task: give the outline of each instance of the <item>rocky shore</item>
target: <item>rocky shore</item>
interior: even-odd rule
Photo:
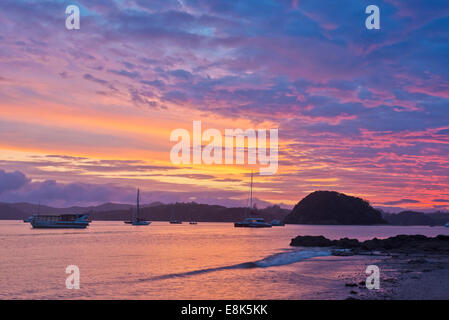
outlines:
[[[449,236],[445,235],[439,235],[435,237],[427,237],[423,235],[400,235],[384,239],[379,239],[375,238],[371,240],[367,240],[362,242],[356,239],[343,238],[338,240],[331,240],[321,236],[298,236],[291,240],[290,246],[313,247],[333,247],[337,249],[348,249],[355,254],[366,252],[397,253],[408,253],[449,254]]]
[[[346,299],[357,299],[370,300],[374,299],[401,300],[449,300],[449,239],[448,235],[440,235],[432,238],[421,235],[399,235],[385,239],[373,239],[360,242],[356,239],[343,238],[339,240],[331,240],[321,236],[299,236],[291,240],[290,246],[311,247],[326,247],[333,248],[332,252],[335,257],[334,263],[346,263],[346,272],[342,269],[340,270],[342,283],[340,289],[341,295],[346,295]],[[369,265],[377,265],[380,270],[380,290],[369,290],[365,285],[366,274],[364,269]]]

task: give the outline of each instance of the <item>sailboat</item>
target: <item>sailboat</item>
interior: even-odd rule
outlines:
[[[174,219],[170,219],[170,224],[182,224],[182,221],[180,220]],[[172,206],[171,211],[171,215],[174,216],[174,206]]]
[[[270,228],[273,226],[269,223],[265,222],[264,218],[258,217],[248,217],[248,210],[251,214],[252,204],[252,199],[253,177],[253,172],[251,172],[250,194],[249,199],[249,206],[246,208],[245,213],[245,217],[244,221],[234,223],[234,227],[238,227],[257,228]]]
[[[131,221],[125,221],[126,224],[131,224],[135,226],[145,226],[150,224],[152,222],[139,218],[140,210],[140,191],[138,188],[137,193],[137,197],[136,208],[135,212],[133,209],[133,216]]]

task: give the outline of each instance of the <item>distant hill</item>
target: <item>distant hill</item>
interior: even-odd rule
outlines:
[[[362,225],[381,224],[386,223],[382,216],[380,211],[375,209],[366,201],[360,198],[350,196],[333,191],[315,191],[304,198],[294,207],[290,214],[285,217],[284,222],[290,224],[314,224],[318,225],[322,224],[337,225]]]
[[[15,208],[9,204],[5,203],[0,203],[0,219],[7,220],[20,220],[30,216],[25,213],[17,208]]]
[[[388,213],[384,213],[383,217],[389,224],[396,225],[405,225],[409,226],[414,225],[430,225],[428,226],[445,225],[449,220],[449,213],[442,212],[428,213],[419,212],[411,211],[404,211],[394,214]]]
[[[246,208],[242,207],[228,208],[223,206],[193,203],[186,203],[164,204],[141,208],[140,217],[152,221],[168,221],[174,219],[184,221],[215,222],[232,222],[241,221],[245,216]],[[266,221],[270,221],[274,219],[282,220],[288,214],[289,210],[281,208],[277,206],[274,206],[263,209],[253,209],[250,216],[263,217]],[[126,210],[95,212],[90,213],[91,220],[126,220],[130,219],[132,214],[131,209]]]
[[[200,204],[192,202],[188,203],[165,204],[157,202],[141,205],[141,217],[153,221],[167,221],[173,219],[185,221],[195,220],[196,221],[225,222],[233,222],[242,220],[245,215],[246,208],[231,208],[215,205]],[[81,207],[57,208],[46,206],[38,206],[37,204],[21,203],[8,204],[6,203],[0,203],[0,219],[15,220],[20,220],[26,218],[35,213],[39,210],[40,214],[50,214],[89,213],[91,220],[100,220],[121,221],[128,220],[132,217],[131,209],[136,207],[129,204],[124,204],[108,203],[97,206]],[[251,215],[264,218],[268,221],[275,219],[281,220],[287,215],[290,210],[281,208],[275,205],[264,209],[252,209]]]

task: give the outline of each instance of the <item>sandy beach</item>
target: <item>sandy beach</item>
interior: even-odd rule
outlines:
[[[389,256],[355,256],[326,258],[333,263],[329,268],[337,268],[339,272],[339,293],[333,296],[337,299],[388,300],[445,300],[449,299],[449,270],[447,267],[449,264],[449,256],[436,254],[431,255],[415,254],[401,254]],[[377,265],[380,270],[380,289],[368,290],[364,282],[366,278],[365,270],[367,265]]]

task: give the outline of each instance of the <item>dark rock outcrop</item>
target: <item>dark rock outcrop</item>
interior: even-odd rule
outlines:
[[[370,251],[393,252],[403,252],[412,253],[417,252],[436,253],[449,254],[449,236],[445,235],[439,235],[433,238],[422,235],[400,235],[384,239],[374,239],[361,242],[356,239],[351,239],[345,238],[338,240],[330,240],[322,236],[298,236],[291,240],[290,246],[315,247],[332,247],[344,249],[351,249],[357,251]]]
[[[290,224],[305,224],[360,225],[381,224],[385,223],[379,210],[374,209],[368,202],[360,198],[350,196],[340,193],[332,191],[315,191],[307,196],[298,203],[289,214],[285,217],[284,222]]]

